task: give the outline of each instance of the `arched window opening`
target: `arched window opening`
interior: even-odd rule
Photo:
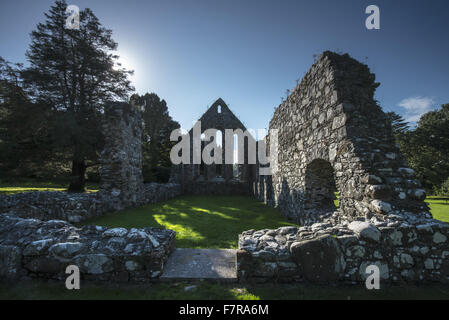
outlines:
[[[223,135],[221,130],[217,130],[216,137],[216,142],[217,146],[218,146],[222,147],[223,145]]]

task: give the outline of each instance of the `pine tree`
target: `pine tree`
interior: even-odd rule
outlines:
[[[388,119],[391,123],[392,129],[395,136],[403,134],[409,130],[409,126],[407,122],[404,120],[402,116],[394,112],[387,112],[386,115]]]
[[[141,110],[143,118],[145,124],[143,142],[143,167],[144,177],[146,181],[168,182],[171,164],[170,155],[170,151],[174,143],[170,141],[170,135],[173,130],[180,127],[179,123],[173,120],[169,114],[167,105],[165,100],[161,100],[155,93],[147,93],[142,96],[135,94],[130,98],[130,103],[136,106]]]
[[[122,68],[117,63],[118,56],[112,53],[117,49],[117,43],[112,40],[112,31],[103,27],[98,19],[90,9],[80,11],[80,29],[67,29],[65,25],[67,17],[66,11],[67,5],[65,1],[57,0],[46,15],[45,23],[39,23],[36,30],[31,33],[32,41],[26,55],[31,66],[23,72],[24,83],[31,92],[34,102],[51,106],[53,117],[51,132],[53,147],[61,154],[68,154],[72,165],[72,179],[68,191],[77,192],[84,191],[86,167],[96,164],[102,141],[100,127],[100,122],[105,102],[118,99],[127,100],[129,93],[134,90],[130,83],[128,76],[133,73]]]

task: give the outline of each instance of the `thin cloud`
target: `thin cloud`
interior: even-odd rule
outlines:
[[[422,97],[418,96],[416,97],[412,97],[404,99],[397,105],[405,109],[405,121],[413,123],[414,122],[418,122],[421,116],[425,113],[431,110],[435,102],[432,98],[428,97]]]

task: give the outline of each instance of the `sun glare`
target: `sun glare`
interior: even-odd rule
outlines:
[[[117,61],[116,68],[120,68],[118,67],[124,68],[127,70],[134,70],[136,73],[137,68],[137,64],[136,59],[133,58],[130,54],[122,52],[119,52],[118,55],[119,55],[119,59]],[[119,63],[120,65],[120,66],[118,65]]]
[[[117,54],[119,57],[116,62],[115,69],[123,68],[129,71],[134,71],[133,75],[129,77],[135,87],[137,85],[139,81],[143,81],[141,80],[139,75],[143,73],[142,72],[144,66],[140,63],[139,64],[139,60],[137,56],[131,53],[133,51],[118,50]]]

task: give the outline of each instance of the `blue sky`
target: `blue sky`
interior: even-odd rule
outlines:
[[[411,121],[416,121],[422,113],[449,102],[449,25],[446,20],[449,13],[449,0],[417,1],[327,1],[203,0],[162,1],[145,0],[67,0],[68,4],[91,8],[104,25],[113,30],[113,37],[119,44],[119,53],[123,65],[136,71],[133,80],[137,93],[154,92],[167,101],[170,113],[185,129],[189,129],[193,123],[218,97],[222,97],[248,128],[258,129],[267,127],[274,110],[279,104],[287,89],[293,89],[297,79],[301,79],[313,63],[314,55],[326,50],[348,53],[371,68],[381,85],[377,90],[376,97],[384,111],[396,111]],[[47,0],[0,0],[0,30],[1,56],[13,62],[24,62],[26,50],[30,42],[29,34],[43,18],[53,1]],[[365,7],[375,3],[380,9],[380,30],[366,30],[365,25]]]

